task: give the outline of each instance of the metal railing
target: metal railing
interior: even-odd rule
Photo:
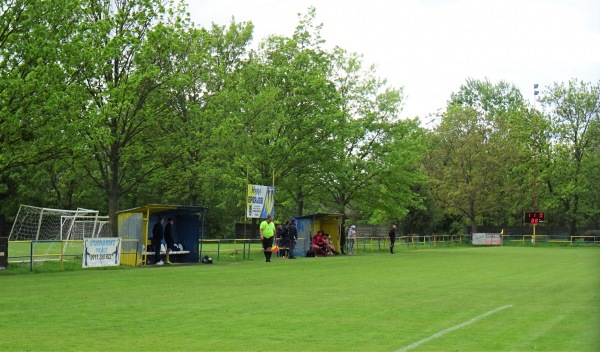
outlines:
[[[201,239],[199,242],[199,256],[200,260],[204,256],[212,253],[216,253],[216,260],[219,261],[221,253],[222,252],[237,256],[241,250],[242,255],[242,259],[250,259],[252,242],[254,242],[257,248],[261,249],[260,240],[254,239]]]
[[[58,262],[62,271],[65,261],[81,261],[82,255],[83,240],[21,240],[9,242],[8,263],[27,263],[32,272],[34,263],[45,262]],[[252,259],[252,255],[259,257],[262,253],[262,247],[259,239],[204,239],[199,241],[199,259],[206,255],[215,256],[217,261],[226,260],[245,260]],[[537,235],[534,243],[532,234],[507,235],[502,234],[503,245],[517,244],[522,245],[550,244],[577,245],[600,245],[600,236],[571,236],[549,235]],[[395,246],[396,250],[416,248],[437,247],[471,244],[471,235],[463,234],[459,235],[428,235],[424,236],[416,235],[400,236],[396,239]],[[388,251],[390,242],[388,237],[356,237],[354,252],[373,252]],[[138,240],[132,239],[122,239],[121,264],[137,266],[140,262],[142,254]],[[297,248],[297,255],[303,255],[304,248]],[[227,254],[231,257],[226,259],[222,257]]]
[[[413,235],[401,236],[397,237],[395,242],[396,250],[402,246],[408,247],[429,246],[436,246],[452,244],[460,244],[467,243],[470,236],[468,235],[428,235],[426,236]],[[373,252],[377,251],[388,250],[390,245],[390,241],[389,237],[359,237],[356,238],[355,248],[362,249],[364,253],[368,251]]]
[[[557,235],[536,235],[534,240],[533,234],[517,235],[511,234],[513,235],[502,235],[503,243],[519,243],[523,244],[532,243],[549,243],[578,244],[600,244],[600,236],[579,236]]]
[[[83,240],[20,240],[9,242],[10,247],[8,259],[8,263],[28,263],[30,271],[33,271],[33,267],[35,263],[52,262],[58,262],[61,270],[64,269],[64,261],[81,261],[83,257]],[[130,256],[136,256],[132,259],[137,266],[137,259],[139,255],[137,241],[124,239],[122,242],[136,242],[135,249],[131,251],[122,251],[120,254],[122,258]]]

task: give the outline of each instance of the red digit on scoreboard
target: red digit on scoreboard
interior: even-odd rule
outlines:
[[[545,222],[545,213],[541,212],[526,212],[525,215],[525,222],[528,223],[534,224],[543,223]]]

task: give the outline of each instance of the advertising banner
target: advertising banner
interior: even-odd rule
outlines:
[[[274,186],[248,185],[247,196],[247,218],[265,218],[269,215],[274,216],[274,193],[275,191]]]
[[[84,238],[82,268],[100,267],[111,266],[120,266],[120,260],[121,238]]]
[[[472,245],[487,246],[502,246],[502,238],[500,233],[472,233]]]

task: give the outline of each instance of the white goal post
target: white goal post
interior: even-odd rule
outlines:
[[[37,207],[26,205],[21,205],[16,217],[9,236],[9,240],[14,241],[33,240],[37,241],[44,240],[54,241],[71,240],[81,240],[85,237],[104,237],[108,236],[108,216],[99,216],[99,211],[80,208],[76,210],[68,210]]]

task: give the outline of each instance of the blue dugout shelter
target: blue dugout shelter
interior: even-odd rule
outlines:
[[[197,263],[199,259],[199,240],[204,237],[204,214],[207,208],[200,206],[160,205],[153,204],[118,212],[118,235],[122,239],[121,264],[134,266],[150,264],[153,257],[155,249],[151,247],[152,229],[160,217],[164,218],[163,226],[165,226],[168,218],[174,218],[174,239],[176,244],[182,244],[182,249],[173,250],[170,257],[172,262],[189,263]]]

